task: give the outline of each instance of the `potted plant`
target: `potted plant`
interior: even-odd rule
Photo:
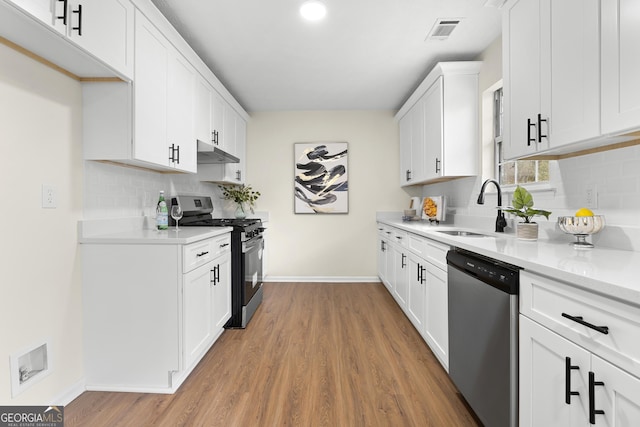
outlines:
[[[512,206],[505,209],[503,211],[516,215],[524,220],[524,222],[518,222],[516,229],[516,234],[519,239],[526,240],[537,240],[538,236],[538,224],[531,221],[536,215],[543,216],[548,219],[551,212],[545,210],[533,209],[534,202],[531,194],[523,187],[517,186],[513,195]]]
[[[254,191],[250,185],[245,186],[244,184],[242,185],[220,185],[219,188],[221,189],[224,199],[234,201],[237,205],[235,214],[236,218],[242,219],[246,217],[245,204],[248,204],[251,213],[254,213],[253,207],[255,202],[260,195],[260,191]]]

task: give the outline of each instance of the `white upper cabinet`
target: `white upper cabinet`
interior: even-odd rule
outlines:
[[[68,1],[67,22],[67,35],[73,42],[116,70],[127,76],[133,76],[133,51],[132,46],[134,26],[134,7],[129,0],[81,0],[81,1]]]
[[[218,135],[219,137],[217,146],[240,159],[239,163],[205,164],[198,164],[198,178],[200,181],[230,184],[245,184],[246,152],[246,143],[247,125],[245,120],[231,108],[225,106],[224,113],[225,118],[222,130]]]
[[[478,75],[481,62],[451,62],[437,64],[431,72],[396,115],[399,121],[400,137],[401,186],[441,181],[459,177],[477,175],[479,168],[479,124]]]
[[[409,185],[424,181],[426,177],[425,172],[425,166],[426,162],[425,153],[424,132],[425,120],[423,99],[421,98],[411,109],[405,116],[401,118],[399,123],[401,144],[400,151],[401,162],[404,166],[401,170],[401,185]]]
[[[134,85],[134,158],[188,172],[196,172],[196,142],[193,131],[193,113],[195,78],[195,70],[156,28],[149,20],[138,14],[136,18],[136,41],[135,45],[136,65]]]
[[[636,0],[601,0],[602,44],[602,127],[603,133],[619,133],[637,130],[640,126],[640,70],[640,56],[638,48],[640,41],[640,3]]]
[[[503,24],[505,119],[504,139],[505,158],[518,158],[600,136],[599,74],[599,31],[598,0],[567,0],[559,2],[548,0],[514,0],[506,5]]]
[[[134,5],[128,0],[69,0],[65,1],[49,0],[4,0],[14,4],[28,15],[56,31],[87,53],[115,71],[121,76],[129,79],[133,77],[133,55]],[[91,77],[104,76],[108,74],[86,70],[88,74],[84,75],[83,71],[76,71],[73,61],[61,46],[49,52],[40,52],[35,45],[32,51],[83,77]],[[37,44],[41,41],[34,38],[32,42]],[[28,42],[25,48],[32,50]],[[57,62],[56,57],[62,60]]]
[[[194,99],[194,135],[199,144],[213,144],[212,123],[212,116],[211,112],[212,106],[212,95],[213,89],[207,81],[199,75],[195,80]]]
[[[88,160],[107,160],[130,164],[158,170],[171,171],[196,172],[196,143],[193,118],[195,82],[196,71],[152,23],[139,13],[136,18],[136,40],[135,47],[136,63],[134,83],[116,82],[83,82],[83,121],[84,157]]]

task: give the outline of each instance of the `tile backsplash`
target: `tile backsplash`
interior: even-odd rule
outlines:
[[[84,161],[84,219],[95,219],[146,216],[155,216],[155,210],[160,190],[164,190],[167,197],[178,193],[189,194],[208,195],[212,197],[214,208],[214,216],[220,217],[233,208],[229,203],[221,198],[221,192],[216,184],[200,182],[194,174],[165,174],[100,162]]]
[[[537,208],[553,211],[549,222],[555,223],[558,216],[573,215],[577,209],[587,205],[586,191],[588,187],[595,188],[597,195],[597,206],[591,209],[597,214],[605,216],[607,226],[599,238],[608,239],[607,234],[619,233],[622,229],[627,236],[640,235],[640,145],[555,161],[550,164],[550,184],[538,190],[530,188]],[[477,199],[482,182],[481,177],[472,177],[423,186],[423,196],[446,194],[449,214],[472,217],[495,218],[495,207],[497,203],[495,193],[488,194],[484,205],[477,205]],[[506,190],[503,196],[503,205],[510,205],[512,193]],[[616,242],[611,242],[611,246],[616,246]],[[543,217],[540,223],[547,221]]]

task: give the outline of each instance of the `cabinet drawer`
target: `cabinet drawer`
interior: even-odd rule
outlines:
[[[391,238],[392,242],[401,246],[402,247],[406,248],[408,245],[408,233],[404,231],[396,229],[394,229],[392,235],[391,233]]]
[[[230,252],[231,248],[231,240],[230,233],[226,233],[226,234],[216,237],[212,239],[212,250],[214,258],[226,252]]]
[[[560,282],[523,271],[520,276],[520,313],[534,320],[592,352],[601,356],[635,375],[640,377],[640,308],[575,287],[568,283]],[[607,328],[607,333],[600,332],[591,327],[575,321],[580,320],[594,326]],[[563,316],[563,313],[576,318],[583,318],[574,320]]]
[[[426,251],[427,239],[423,237],[413,234],[409,234],[408,239],[409,250],[415,254],[423,258],[426,258]]]
[[[188,272],[204,264],[216,257],[214,250],[214,239],[207,239],[183,246],[183,273]]]
[[[433,264],[443,270],[447,271],[447,266],[446,255],[450,248],[448,245],[444,244],[431,240],[427,240],[425,243],[426,255],[426,259]]]

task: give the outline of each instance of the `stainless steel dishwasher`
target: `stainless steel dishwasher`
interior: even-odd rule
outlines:
[[[448,274],[449,363],[449,374],[459,391],[486,427],[517,426],[518,418],[518,310],[519,268],[460,249],[447,252]]]

